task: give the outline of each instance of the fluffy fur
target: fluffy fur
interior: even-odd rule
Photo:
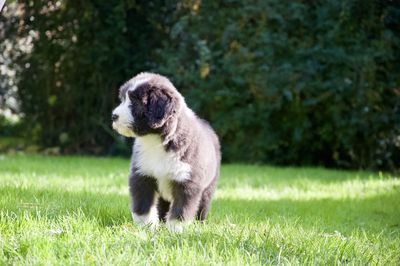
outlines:
[[[129,181],[130,192],[132,200],[132,216],[135,223],[157,225],[159,220],[166,221],[168,230],[181,232],[184,225],[196,217],[200,220],[206,219],[219,174],[220,160],[220,146],[217,136],[207,122],[197,117],[192,110],[188,108],[182,96],[167,78],[157,74],[149,73],[141,73],[124,84],[120,89],[121,104],[112,112],[113,128],[121,134],[128,137],[135,137]]]

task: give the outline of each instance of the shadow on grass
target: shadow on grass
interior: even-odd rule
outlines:
[[[285,222],[294,223],[305,228],[318,226],[321,230],[349,232],[357,228],[376,233],[387,230],[400,232],[400,195],[392,192],[362,199],[334,199],[292,200],[288,199],[280,200],[250,200],[222,198],[214,200],[210,215],[210,222],[221,222],[227,221],[238,224],[266,222],[279,223]],[[7,212],[13,212],[18,217],[25,213],[35,216],[44,216],[50,219],[57,219],[64,216],[80,212],[86,217],[94,220],[103,226],[108,226],[122,224],[130,222],[129,201],[129,196],[112,193],[98,193],[83,191],[74,192],[57,190],[46,190],[34,188],[28,188],[2,187],[0,191],[0,209]]]
[[[127,196],[114,193],[97,193],[85,191],[80,191],[74,192],[55,189],[49,190],[33,188],[22,189],[13,187],[4,187],[0,189],[0,209],[4,211],[15,213],[17,217],[27,213],[35,217],[45,217],[49,219],[56,219],[73,214],[82,214],[86,217],[94,220],[103,226],[108,226],[126,223],[131,219],[129,208],[129,197]]]
[[[252,165],[241,165],[237,164],[233,165],[224,165],[221,169],[221,178],[219,181],[219,187],[231,187],[240,184],[247,184],[253,187],[263,186],[267,184],[271,184],[275,186],[286,186],[290,184],[294,184],[298,185],[303,184],[336,184],[358,180],[380,179],[385,178],[390,178],[395,177],[389,174],[363,171],[340,170],[319,168],[295,167],[276,167]]]
[[[211,216],[212,220],[219,220],[226,216],[232,223],[259,222],[268,221],[273,223],[290,222],[305,228],[313,227],[317,227],[322,230],[333,231],[337,230],[343,232],[349,233],[355,229],[360,229],[371,232],[378,233],[383,230],[396,231],[400,234],[400,194],[398,193],[388,193],[362,199],[334,199],[328,198],[324,199],[298,200],[283,199],[279,200],[253,200],[219,199],[214,201],[212,208]]]

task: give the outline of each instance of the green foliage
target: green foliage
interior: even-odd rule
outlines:
[[[376,0],[316,1],[194,1],[91,1],[27,1],[19,4],[24,7],[21,36],[33,34],[33,51],[20,58],[21,71],[18,92],[31,134],[44,146],[62,146],[64,152],[87,151],[97,153],[110,152],[109,146],[116,141],[110,129],[108,118],[113,107],[116,103],[117,87],[135,73],[144,70],[152,70],[168,75],[182,92],[191,106],[215,127],[222,141],[224,161],[268,162],[282,164],[319,164],[338,167],[394,169],[399,167],[400,155],[400,4],[395,1]]]
[[[159,69],[173,77],[192,105],[214,124],[222,140],[224,158],[230,160],[269,162],[288,164],[322,164],[331,166],[356,167],[395,168],[400,160],[400,64],[400,27],[400,4],[378,1],[270,1],[226,1],[222,4],[214,1],[203,1],[199,10],[190,6],[178,15],[179,19],[173,26],[170,33],[170,41],[159,51],[165,62]]]
[[[207,223],[188,226],[182,235],[170,234],[163,225],[155,232],[132,224],[126,185],[126,177],[129,166],[129,160],[80,157],[4,156],[0,161],[0,246],[0,265],[75,265],[79,264],[134,265],[193,265],[339,265],[398,265],[400,261],[400,231],[398,214],[400,210],[400,179],[390,176],[365,172],[336,171],[313,168],[281,168],[265,166],[224,165],[221,170],[221,177]]]
[[[55,2],[41,1],[27,1],[20,4],[24,10],[22,19],[23,27],[23,34],[33,35],[32,52],[20,58],[20,64],[25,67],[20,75],[19,92],[21,106],[32,136],[44,146],[61,146],[66,153],[84,151],[94,153],[110,152],[109,146],[115,137],[110,127],[110,114],[117,101],[117,88],[133,74],[147,68],[148,62],[153,50],[152,40],[162,37],[162,32],[154,27],[147,26],[148,16],[141,10],[151,8],[151,3],[144,3],[139,6],[132,2],[110,1],[59,1]]]

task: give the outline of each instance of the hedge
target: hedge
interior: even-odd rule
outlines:
[[[155,71],[169,76],[183,94],[191,107],[213,125],[221,139],[224,162],[232,161],[300,165],[319,165],[348,168],[399,169],[400,155],[400,3],[396,1],[350,0],[342,1],[280,1],[276,0],[254,1],[115,1],[92,0],[88,1],[22,1],[17,4],[23,11],[13,25],[21,29],[12,36],[16,39],[32,35],[32,52],[23,54],[16,59],[22,67],[18,74],[18,91],[28,131],[28,135],[43,146],[60,146],[63,152],[115,153],[118,141],[110,126],[109,116],[112,109],[117,103],[117,87],[132,75],[143,70]]]

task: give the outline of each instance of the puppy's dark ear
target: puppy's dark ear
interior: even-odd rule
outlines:
[[[139,101],[143,102],[146,106],[148,99],[148,97],[146,93],[146,88],[143,86],[135,90],[128,91],[128,96],[131,102]]]
[[[127,94],[131,102],[132,101],[133,101],[136,96],[135,97],[135,92],[133,91],[128,91],[128,93]]]
[[[172,97],[162,90],[153,90],[149,93],[148,104],[147,102],[148,107],[147,118],[148,116],[150,126],[153,128],[157,128],[161,127],[168,118],[173,114],[174,110],[174,103]]]

